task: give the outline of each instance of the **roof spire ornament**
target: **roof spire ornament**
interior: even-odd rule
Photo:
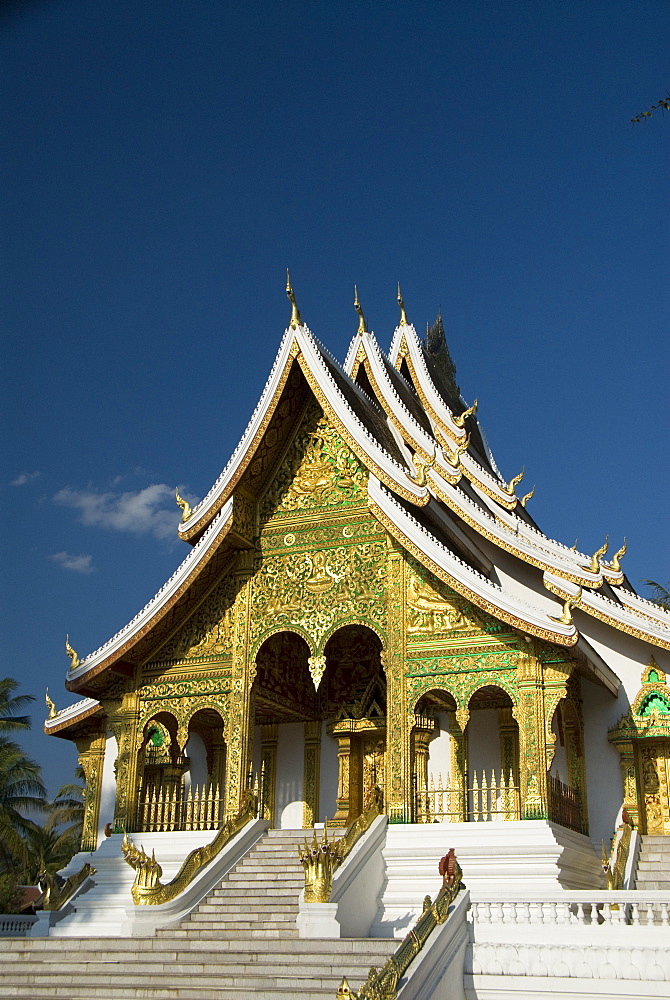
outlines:
[[[66,635],[66,639],[65,648],[66,652],[70,659],[70,670],[76,669],[80,664],[80,659],[78,654],[72,647],[69,642],[69,635]]]
[[[548,616],[551,620],[564,625],[572,625],[573,621],[571,612],[574,607],[578,606],[581,601],[582,595],[582,588],[579,587],[578,593],[572,597],[567,598],[563,603],[563,610],[560,616]]]
[[[191,515],[192,509],[189,503],[180,496],[178,488],[175,489],[175,497],[177,505],[182,509],[182,515],[181,520],[183,524]]]
[[[58,713],[55,704],[49,695],[48,689],[47,687],[45,695],[45,699],[46,705],[48,709],[48,719],[54,719]]]
[[[600,571],[600,563],[602,556],[604,556],[607,551],[609,544],[608,536],[606,536],[605,542],[592,556],[588,567],[581,567],[587,571],[595,574]]]
[[[610,570],[616,573],[620,573],[621,571],[620,561],[627,551],[627,542],[625,537],[621,548],[615,553],[610,561]]]
[[[522,507],[525,509],[527,502],[534,496],[535,490],[535,485],[531,491],[527,494],[519,501]]]
[[[286,294],[292,306],[292,310],[290,322],[290,328],[295,329],[303,325],[303,322],[297,306],[295,295],[291,284],[289,271],[287,267]]]
[[[400,312],[400,317],[399,326],[409,325],[405,307],[404,302],[401,291],[400,282],[398,282],[397,302],[399,306]]]
[[[515,487],[521,482],[524,477],[525,473],[525,466],[523,466],[521,472],[517,476],[512,479],[506,484],[502,486],[503,491],[508,495],[513,496],[515,491]]]
[[[457,427],[462,428],[464,427],[465,421],[468,417],[472,416],[477,412],[478,406],[478,401],[476,398],[472,406],[459,415],[452,415],[453,422]]]
[[[359,323],[357,333],[362,334],[368,332],[368,330],[364,314],[358,298],[357,286],[355,284],[354,289],[354,307],[359,317]]]

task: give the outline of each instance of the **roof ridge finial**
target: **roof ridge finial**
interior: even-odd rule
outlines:
[[[357,286],[355,284],[354,289],[354,307],[359,317],[359,323],[357,332],[360,334],[368,332],[367,326],[364,314],[358,298]]]
[[[292,310],[290,322],[290,328],[295,329],[304,324],[297,306],[295,295],[292,288],[289,270],[287,267],[286,294],[292,306]]]
[[[400,282],[398,281],[397,301],[400,309],[400,318],[399,325],[409,325],[403,298],[402,296]]]

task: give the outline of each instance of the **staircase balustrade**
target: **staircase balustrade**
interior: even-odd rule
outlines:
[[[138,832],[201,831],[219,829],[223,816],[223,798],[219,787],[211,785],[203,787],[192,786],[187,790],[180,787],[150,789],[139,805],[139,812]]]

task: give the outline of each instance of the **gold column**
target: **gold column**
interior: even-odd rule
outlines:
[[[534,654],[532,640],[528,640],[528,649],[520,652],[517,667],[519,702],[513,709],[513,715],[519,726],[520,787],[521,815],[523,819],[544,819],[548,817],[546,732],[544,702],[544,689],[541,663]]]
[[[319,818],[320,766],[322,725],[320,720],[304,723],[304,759],[303,828],[312,828]]]
[[[239,554],[239,561],[235,575],[239,588],[234,607],[234,628],[232,674],[232,687],[228,725],[226,812],[227,818],[234,818],[240,807],[247,780],[250,757],[250,742],[252,731],[251,700],[251,690],[255,673],[255,664],[249,663],[249,636],[252,592],[253,550],[242,550]]]
[[[410,822],[412,814],[412,766],[410,744],[410,727],[407,711],[407,692],[405,678],[406,642],[405,611],[405,563],[402,550],[389,542],[387,569],[388,647],[384,657],[387,686],[387,718],[385,810],[391,822]]]
[[[75,741],[79,754],[79,762],[84,772],[85,778],[84,801],[84,816],[80,850],[85,851],[95,851],[97,847],[101,788],[106,740],[104,731],[98,731],[76,739]]]
[[[275,805],[276,771],[278,739],[278,724],[267,724],[261,726],[261,790],[262,800],[259,804],[259,817],[269,821],[272,826],[275,821]]]
[[[468,790],[467,785],[468,763],[468,753],[466,727],[470,717],[470,711],[468,707],[461,707],[451,714],[450,734],[451,738],[451,785],[456,791],[456,808],[459,814],[455,821],[466,822],[468,817]]]
[[[351,766],[352,744],[356,742],[356,738],[350,731],[333,733],[338,743],[338,786],[337,807],[335,815],[329,823],[334,827],[346,827],[350,821],[349,817],[352,805],[351,798],[351,790],[352,770]]]
[[[626,810],[636,829],[640,830],[640,808],[638,796],[638,787],[636,761],[635,746],[632,740],[615,743],[620,755],[620,764],[623,787],[623,806]]]
[[[139,749],[137,745],[139,714],[138,699],[135,690],[125,694],[120,707],[110,717],[110,726],[117,741],[118,753],[116,764],[116,800],[114,826],[115,832],[134,832],[136,825],[140,777],[138,775]]]
[[[413,817],[415,822],[430,822],[430,805],[428,798],[429,747],[434,731],[433,719],[416,716],[412,735],[416,800],[414,804]]]

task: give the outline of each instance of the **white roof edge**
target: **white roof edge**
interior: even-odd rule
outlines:
[[[398,504],[378,480],[371,476],[369,480],[368,491],[371,499],[398,527],[411,542],[453,578],[478,596],[510,615],[544,631],[569,639],[576,635],[576,627],[552,621],[543,610],[511,595],[469,566],[439,542]],[[561,610],[557,604],[557,613]]]
[[[80,715],[94,708],[100,707],[100,702],[92,698],[87,697],[57,712],[56,716],[50,719],[44,720],[44,726],[47,730],[61,725],[65,722],[71,721]]]
[[[173,574],[137,615],[105,643],[82,660],[76,669],[67,671],[67,681],[78,680],[105,658],[118,649],[137,632],[169,601],[174,594],[189,578],[197,568],[216,541],[222,531],[227,530],[228,524],[232,517],[233,503],[232,497],[217,514],[210,525]]]

